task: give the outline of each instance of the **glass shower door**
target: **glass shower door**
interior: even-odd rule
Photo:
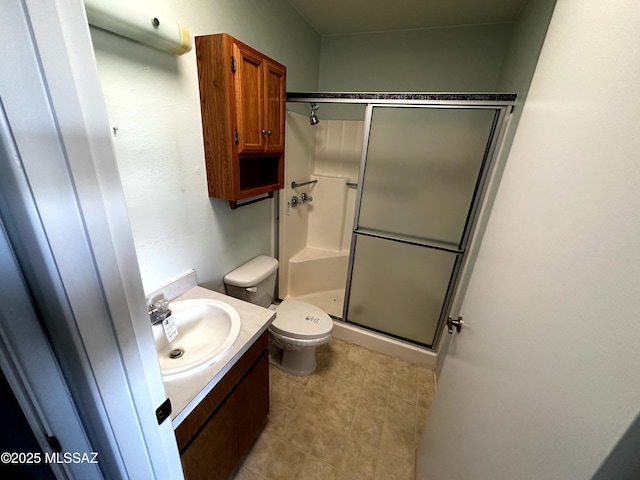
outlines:
[[[402,106],[370,106],[369,140],[361,176],[361,187],[351,252],[351,271],[344,317],[346,321],[429,347],[433,345],[448,304],[468,238],[469,230],[500,109],[481,108]]]

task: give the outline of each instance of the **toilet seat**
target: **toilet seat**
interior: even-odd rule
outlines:
[[[281,302],[276,311],[276,318],[271,325],[270,329],[273,333],[289,339],[302,341],[309,340],[316,340],[308,343],[317,343],[318,340],[323,339],[331,334],[333,327],[333,322],[329,315],[319,308],[313,305],[297,300],[288,299]]]

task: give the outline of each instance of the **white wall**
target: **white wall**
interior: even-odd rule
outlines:
[[[91,28],[99,72],[111,125],[117,128],[113,140],[131,221],[145,291],[149,292],[188,269],[195,268],[200,283],[213,288],[218,287],[224,274],[257,254],[271,254],[272,216],[273,201],[269,200],[231,211],[227,201],[208,198],[203,153],[195,49],[179,58],[97,29]],[[126,4],[130,7],[159,16],[166,15],[187,26],[193,35],[226,32],[287,66],[287,89],[292,90],[313,90],[317,87],[320,36],[283,0],[199,0],[137,0]]]
[[[511,31],[511,24],[494,24],[492,25],[423,29],[362,34],[323,36],[321,49],[319,87],[321,91],[470,91],[494,91]]]
[[[445,364],[426,433],[432,448],[424,473],[428,479],[590,479],[614,447],[630,428],[640,412],[640,326],[640,251],[637,244],[640,237],[640,177],[638,120],[640,116],[640,65],[637,61],[640,6],[636,1],[561,0],[557,3],[462,310],[470,325],[459,337]],[[606,478],[637,478],[640,472],[628,470]],[[637,446],[629,454],[637,468]]]

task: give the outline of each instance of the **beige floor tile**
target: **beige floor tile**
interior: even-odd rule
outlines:
[[[407,402],[415,405],[417,401],[417,387],[415,382],[409,382],[401,379],[401,378],[394,376],[391,381],[390,392],[390,396],[397,397]]]
[[[286,429],[288,419],[293,415],[293,408],[278,406],[272,402],[267,420],[263,430],[263,433],[271,434],[279,438],[282,438]]]
[[[305,453],[290,444],[273,438],[274,444],[263,471],[266,477],[273,480],[292,480],[297,479],[299,473],[302,469],[306,457]]]
[[[416,406],[407,402],[400,398],[392,398],[388,403],[386,414],[386,421],[394,425],[396,425],[408,431],[414,430],[416,422]]]
[[[271,403],[278,404],[295,409],[298,399],[304,394],[305,386],[281,375],[272,375],[270,379],[270,399]]]
[[[253,471],[245,467],[240,467],[231,478],[234,480],[262,480],[265,478]]]
[[[344,474],[350,475],[351,479],[357,479],[370,480],[374,478],[376,465],[378,458],[378,449],[367,446],[360,443],[354,439],[350,439],[346,445],[345,452],[341,468],[341,473],[345,479],[349,477],[344,477]]]
[[[338,373],[339,373],[340,378],[351,381],[356,383],[363,384],[366,376],[367,370],[364,366],[352,360],[346,359],[340,366]]]
[[[374,368],[378,370],[389,374],[393,374],[393,366],[395,361],[394,357],[382,353],[376,352],[371,352],[371,359],[369,365],[369,369]]]
[[[336,467],[340,467],[341,465],[347,440],[347,434],[341,432],[332,428],[324,426],[318,430],[310,448],[310,454],[324,462]]]
[[[429,410],[426,408],[417,407],[416,412],[416,434],[421,435],[428,416]]]
[[[313,391],[325,396],[332,397],[334,392],[334,387],[336,383],[340,377],[338,373],[334,371],[334,373],[322,375],[313,375],[309,380],[305,388],[305,391]]]
[[[357,404],[362,388],[362,384],[357,383],[349,380],[340,378],[336,382],[333,391],[333,399],[340,402],[355,405]]]
[[[338,470],[334,467],[315,458],[310,456],[307,456],[299,476],[299,480],[333,480],[337,478],[338,474]]]
[[[395,359],[393,367],[393,375],[399,378],[404,381],[410,382],[416,385],[417,381],[417,377],[418,367],[414,365],[399,359]]]
[[[345,434],[349,433],[355,414],[356,405],[351,405],[339,402],[332,399],[328,403],[324,409],[324,424],[328,427]]]
[[[368,367],[371,357],[371,350],[365,348],[358,345],[350,345],[347,351],[346,356],[347,359],[355,362],[366,368]]]
[[[324,420],[324,410],[330,399],[322,399],[322,396],[316,392],[310,391],[304,394],[298,403],[298,405],[291,413],[291,417],[287,420],[290,424],[295,418],[298,423],[307,423],[311,425],[315,425],[322,424]]]
[[[363,444],[377,449],[379,447],[384,421],[384,417],[377,415],[366,410],[358,409],[356,411],[349,438],[354,439]]]
[[[432,385],[431,386],[435,393],[435,385],[434,372],[424,367],[417,367],[417,380],[418,384]]]
[[[263,431],[245,458],[243,465],[251,469],[251,470],[260,472],[263,471],[276,445],[275,441],[279,439],[276,437]]]
[[[369,370],[366,374],[363,384],[364,386],[375,387],[379,387],[386,390],[390,388],[391,381],[392,375],[381,372],[377,372]]]
[[[350,343],[340,339],[332,337],[329,343],[325,345],[324,351],[332,352],[332,353],[340,355],[341,354],[346,354],[346,353],[351,345]]]
[[[413,480],[414,476],[414,466],[412,462],[408,462],[386,454],[382,451],[378,458],[378,462],[375,475],[375,480]]]
[[[303,407],[319,409],[321,410],[323,406],[329,401],[331,397],[322,393],[312,389],[307,386],[302,396],[299,400],[298,404],[299,407]]]
[[[294,416],[288,420],[286,428],[281,438],[285,441],[305,452],[308,452],[310,448],[318,427],[318,421],[319,416],[314,414],[313,409],[296,409]]]
[[[338,373],[341,365],[346,358],[346,356],[333,353],[329,352],[325,352],[317,355],[317,366],[316,370],[313,374],[323,376],[329,374],[333,374]]]
[[[421,394],[418,390],[417,405],[418,407],[428,409],[430,408],[433,400],[433,395],[429,395],[422,393]]]
[[[305,385],[308,383],[310,376],[303,376],[293,375],[286,372],[280,370],[276,367],[270,364],[271,375],[280,375],[288,379],[293,382]]]
[[[389,395],[389,390],[378,386],[371,387],[371,386],[366,385],[362,388],[358,404],[358,409],[369,412],[378,416],[383,417],[385,416]]]
[[[380,450],[388,454],[406,461],[413,461],[415,446],[415,429],[407,430],[385,421],[382,431],[380,446]]]
[[[432,372],[380,353],[333,338],[329,343],[318,349],[318,370],[308,377],[295,377],[270,366],[270,413],[264,430],[236,473],[233,480],[285,480],[289,479],[372,480],[412,479],[415,453],[435,390]]]

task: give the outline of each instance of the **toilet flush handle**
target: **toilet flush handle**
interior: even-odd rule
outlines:
[[[257,287],[253,286],[255,287],[248,287],[247,286],[246,291],[253,293],[256,293],[257,291]]]

